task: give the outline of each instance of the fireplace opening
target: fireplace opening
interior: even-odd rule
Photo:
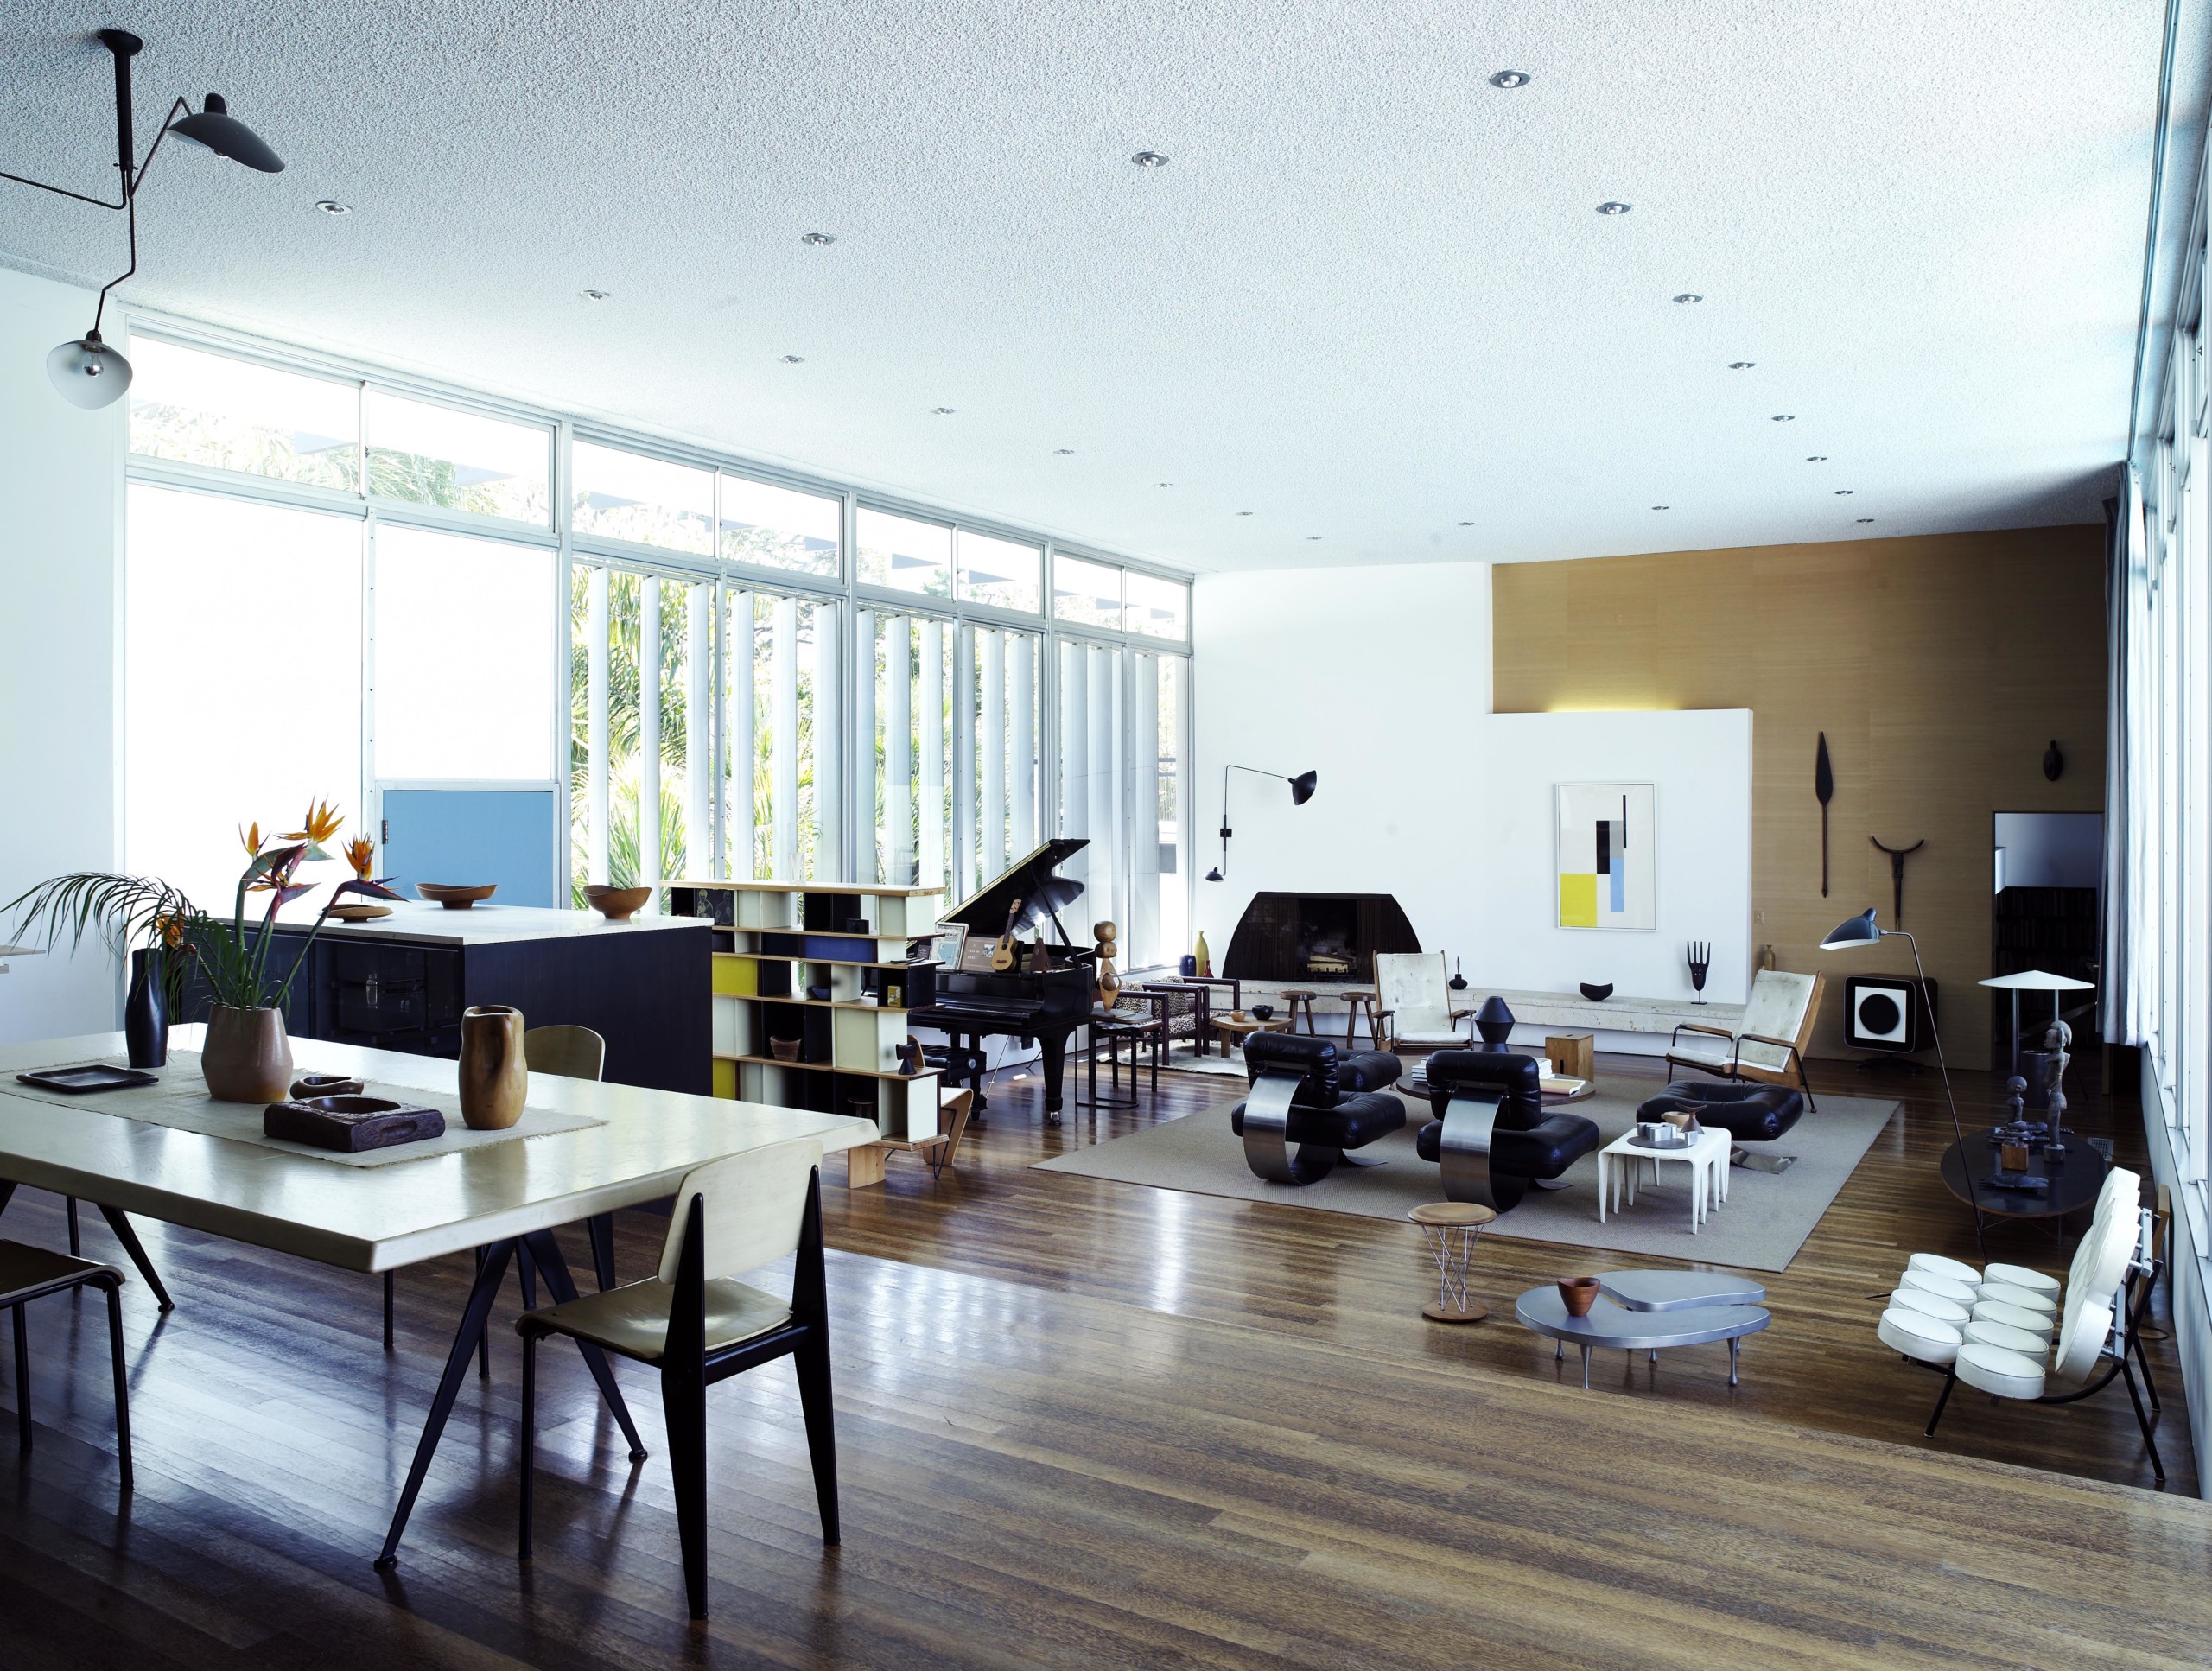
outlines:
[[[1374,956],[1378,952],[1419,952],[1420,941],[1394,897],[1389,894],[1261,893],[1254,896],[1234,931],[1222,965],[1224,975],[1249,980],[1325,983],[1363,983],[1374,981]]]

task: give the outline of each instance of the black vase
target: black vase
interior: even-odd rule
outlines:
[[[138,1070],[166,1066],[168,1021],[157,955],[145,949],[131,953],[131,978],[125,1006],[124,1024],[130,1066]]]

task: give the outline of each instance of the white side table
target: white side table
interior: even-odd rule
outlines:
[[[1656,1186],[1661,1161],[1687,1162],[1691,1171],[1692,1234],[1697,1233],[1707,1212],[1726,1200],[1732,1138],[1725,1129],[1711,1127],[1704,1128],[1691,1145],[1677,1150],[1656,1150],[1633,1143],[1633,1131],[1605,1147],[1599,1153],[1599,1219],[1605,1223],[1609,1208],[1618,1211],[1624,1185],[1627,1204],[1633,1206],[1639,1162],[1651,1162]]]

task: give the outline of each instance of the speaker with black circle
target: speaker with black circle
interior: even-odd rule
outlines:
[[[1906,1055],[1927,1048],[1933,1033],[1932,1017],[1936,983],[1904,976],[1853,975],[1845,982],[1845,1018],[1847,1041],[1853,1048]]]

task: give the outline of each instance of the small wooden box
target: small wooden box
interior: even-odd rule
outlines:
[[[1586,1031],[1546,1036],[1543,1053],[1554,1064],[1557,1073],[1564,1077],[1589,1080],[1594,1078],[1594,1034]]]

